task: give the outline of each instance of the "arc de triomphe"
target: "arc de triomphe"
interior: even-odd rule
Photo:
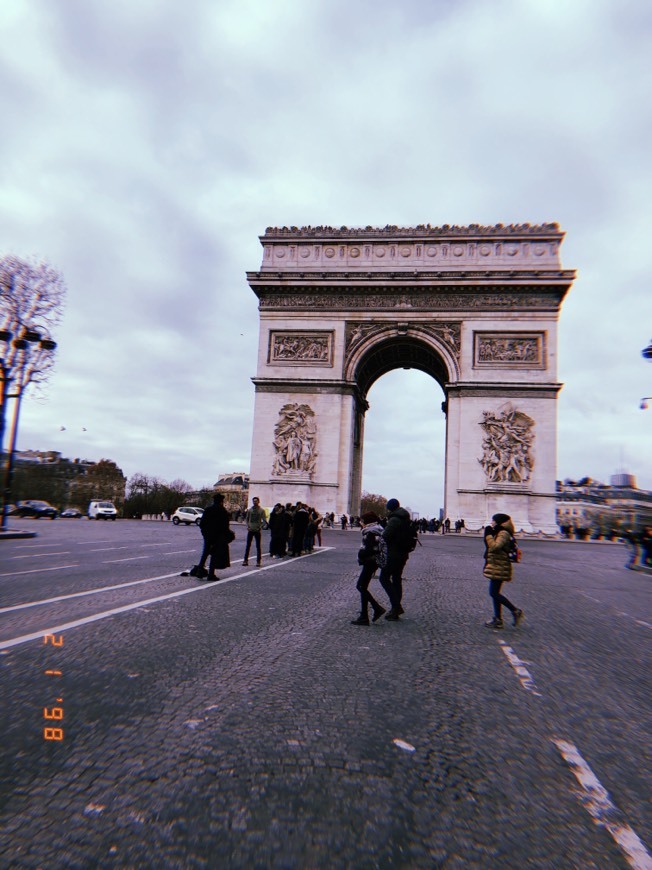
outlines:
[[[248,282],[259,299],[260,323],[250,484],[265,506],[301,500],[324,512],[359,514],[367,392],[375,381],[393,368],[417,368],[434,378],[445,392],[446,434],[444,511],[451,520],[464,517],[468,528],[480,528],[498,509],[513,516],[518,529],[556,533],[555,508],[557,368],[557,324],[561,303],[576,274],[561,267],[559,250],[564,235],[555,223],[542,225],[351,228],[312,227],[268,228],[262,237],[263,255],[261,270],[247,273]],[[403,434],[406,452],[410,450],[409,432]]]

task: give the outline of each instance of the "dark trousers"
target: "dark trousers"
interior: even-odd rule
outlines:
[[[261,530],[256,531],[248,530],[247,534],[245,554],[244,555],[245,563],[248,559],[251,547],[252,541],[255,541],[257,557],[257,562],[261,562]]]
[[[204,539],[202,555],[198,564],[200,568],[205,568],[205,564],[210,554],[211,547],[211,543],[205,539]]]
[[[497,619],[501,619],[501,605],[503,605],[509,609],[512,613],[516,610],[515,606],[500,592],[501,586],[504,581],[492,579],[489,585],[489,594],[493,601],[494,615]]]
[[[361,599],[361,616],[368,616],[368,606],[370,603],[374,611],[381,609],[381,605],[375,600],[368,590],[369,584],[377,568],[377,564],[373,560],[363,565],[356,587],[360,593]]]
[[[302,526],[304,527],[295,526],[293,530],[292,543],[292,556],[301,556],[305,534],[307,528],[307,524]]]
[[[381,570],[379,578],[381,585],[388,596],[392,609],[396,610],[401,606],[402,596],[402,573],[408,557],[395,555],[390,555],[385,566]]]
[[[276,556],[281,557],[285,556],[287,547],[287,538],[279,533],[272,532],[270,538],[270,556]]]

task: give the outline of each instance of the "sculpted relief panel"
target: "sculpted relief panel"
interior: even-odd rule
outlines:
[[[474,365],[478,367],[499,368],[503,367],[536,368],[546,368],[545,351],[545,333],[479,333],[475,332],[474,337]]]
[[[276,364],[303,365],[301,364],[332,366],[333,332],[308,331],[304,332],[292,331],[271,331],[269,335],[268,364]]]
[[[274,477],[297,478],[312,477],[317,459],[317,429],[315,415],[308,404],[288,403],[281,408],[274,432],[275,457],[272,472]]]
[[[534,420],[514,407],[511,403],[506,403],[497,411],[485,411],[480,425],[484,431],[484,437],[482,442],[483,456],[478,460],[484,470],[488,483],[524,483],[529,480],[534,466],[532,451],[534,439]]]

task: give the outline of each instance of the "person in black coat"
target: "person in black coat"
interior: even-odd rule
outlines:
[[[270,533],[270,556],[281,558],[286,555],[288,537],[290,526],[290,517],[281,504],[277,503],[270,515],[268,522]]]
[[[296,509],[294,513],[293,522],[292,545],[292,556],[300,556],[302,552],[305,534],[310,520],[309,512],[304,505],[299,501],[296,505]]]
[[[213,504],[206,508],[200,521],[200,529],[205,541],[205,545],[210,548],[210,558],[209,571],[206,581],[216,581],[221,579],[215,575],[216,570],[230,567],[229,544],[233,538],[229,525],[229,515],[224,506],[224,496],[220,493],[215,493],[213,497]]]

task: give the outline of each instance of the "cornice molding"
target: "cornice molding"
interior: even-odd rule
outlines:
[[[335,379],[309,379],[287,378],[256,378],[251,379],[256,388],[256,392],[287,393],[295,393],[312,394],[316,393],[329,394],[351,395],[359,397],[360,393],[357,384]]]
[[[512,382],[506,382],[462,383],[458,382],[445,384],[445,390],[448,398],[489,397],[498,397],[505,398],[508,393],[510,399],[521,398],[550,398],[555,399],[563,387],[562,383],[527,384]]]
[[[418,290],[424,282],[451,282],[484,286],[507,282],[518,284],[536,282],[562,284],[570,285],[576,277],[576,271],[560,269],[544,270],[523,269],[505,270],[484,270],[468,268],[462,270],[432,271],[409,269],[402,271],[368,272],[330,271],[309,272],[268,270],[252,271],[246,272],[248,284],[256,291],[264,288],[272,290],[279,286],[302,286],[326,289],[333,285],[342,283],[356,287],[381,287],[397,282],[413,285],[411,289]]]

